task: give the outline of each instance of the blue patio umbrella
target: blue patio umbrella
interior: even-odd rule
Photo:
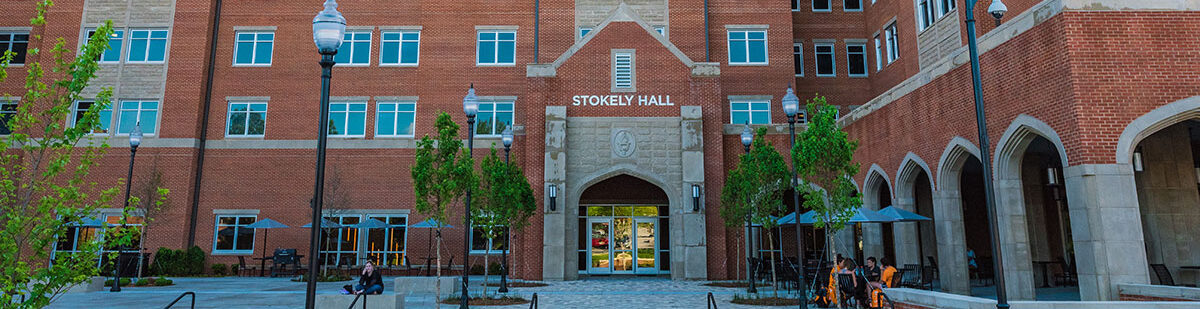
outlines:
[[[256,229],[264,229],[264,239],[263,244],[262,255],[265,259],[266,256],[265,253],[267,246],[267,241],[268,237],[269,229],[280,228],[290,228],[287,225],[274,220],[269,218],[264,218],[244,227],[258,230]]]
[[[321,222],[321,228],[342,228],[349,227],[338,223],[336,223],[327,219],[322,219]],[[313,224],[309,223],[302,226],[304,228],[312,228],[312,225]]]
[[[393,226],[379,220],[371,218],[367,218],[369,219],[364,220],[357,224],[350,225],[349,227],[364,229],[388,228]]]
[[[409,226],[409,228],[419,228],[436,229],[440,221],[433,218],[429,218],[414,225]],[[428,242],[427,255],[428,257],[429,252],[433,251],[432,248],[433,243],[432,242],[433,233],[431,232],[428,237]],[[444,228],[453,228],[453,226],[448,224],[443,223],[442,226]]]
[[[933,219],[893,206],[889,206],[880,210],[879,213],[888,216],[895,218],[897,222],[909,222],[930,221]],[[923,236],[918,222],[917,230],[918,244],[918,260],[921,270],[924,270]],[[924,271],[919,271],[919,272],[924,280]]]
[[[890,216],[886,216],[872,210],[861,208],[857,208],[847,223],[886,223],[895,222],[896,220]],[[804,225],[815,225],[818,214],[814,211],[811,210],[799,216],[799,224]],[[796,224],[795,212],[792,213],[780,218],[777,222],[782,225]]]

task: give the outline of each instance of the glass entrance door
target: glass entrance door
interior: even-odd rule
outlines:
[[[589,220],[588,233],[589,237],[588,268],[589,273],[603,274],[612,273],[612,261],[611,252],[612,232],[611,234],[612,219],[608,218],[593,218]]]
[[[625,206],[621,205],[607,206],[588,205],[582,207],[580,213],[587,215],[579,220],[579,272],[587,274],[599,275],[620,274],[655,275],[669,272],[669,252],[663,249],[663,244],[669,243],[668,230],[661,230],[667,227],[665,206]]]
[[[657,248],[656,223],[657,219],[651,218],[637,218],[635,221],[635,227],[634,234],[636,238],[635,246],[636,250],[636,260],[635,269],[637,273],[657,273]]]
[[[632,273],[634,269],[633,267],[634,263],[633,255],[634,249],[633,242],[633,238],[632,218],[624,217],[626,218],[614,218],[613,249],[612,255],[613,265],[612,273]]]

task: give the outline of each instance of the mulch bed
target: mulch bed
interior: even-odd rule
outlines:
[[[731,303],[737,304],[767,306],[795,306],[799,304],[799,300],[791,298],[769,297],[765,297],[761,298],[735,298]]]
[[[485,298],[474,297],[469,300],[469,305],[488,306],[493,306],[512,305],[529,303],[529,301],[525,299],[517,297],[486,298]],[[441,301],[442,304],[456,305],[461,303],[459,298],[455,297],[451,297]]]
[[[548,284],[536,282],[509,282],[507,286],[511,288],[516,287],[541,287],[548,286]],[[501,283],[495,283],[489,282],[486,286],[493,287],[499,287]]]
[[[718,282],[711,282],[703,284],[706,286],[718,287],[731,288],[746,288],[750,285],[743,281],[720,281]],[[759,283],[755,286],[760,287],[764,287],[769,286],[769,284],[763,283]]]

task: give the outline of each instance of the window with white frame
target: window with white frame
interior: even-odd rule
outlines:
[[[486,135],[500,135],[506,127],[512,126],[514,105],[513,101],[481,101],[476,121],[476,128],[475,133],[477,136]]]
[[[142,132],[147,135],[154,135],[156,132],[157,120],[159,112],[159,101],[121,101],[119,115],[117,134],[126,135],[133,131],[133,127],[140,126]]]
[[[916,9],[918,16],[918,29],[922,30],[926,29],[932,25],[936,18],[935,0],[917,0]]]
[[[391,102],[380,102],[377,104],[375,136],[413,136],[415,116],[415,102],[411,101],[393,101]]]
[[[419,52],[420,30],[410,30],[408,31],[388,31],[382,32],[380,64],[385,65],[408,66],[417,66],[419,59]]]
[[[799,6],[799,2],[802,0],[791,0],[791,10],[793,11],[797,11],[800,9]]]
[[[731,124],[770,124],[770,100],[731,100],[730,105]]]
[[[124,229],[136,230],[131,234],[132,238],[129,246],[135,248],[141,248],[142,228],[145,217],[136,215],[128,215],[122,223],[122,216],[120,212],[109,209],[103,212],[106,212],[86,220],[97,219],[107,227],[96,227],[72,225],[67,228],[65,233],[59,235],[54,248],[54,254],[65,253],[74,253],[79,251],[81,247],[91,242],[98,242],[101,253],[111,253],[116,252],[116,245],[110,243],[118,237],[108,236],[118,234]]]
[[[319,259],[321,260],[322,265],[358,265],[358,258],[360,229],[349,227],[344,227],[340,228],[325,229],[326,233],[322,233],[322,239]],[[337,224],[348,226],[359,224],[361,219],[360,215],[356,215],[331,216],[324,217],[325,219]]]
[[[407,215],[369,215],[366,217],[388,224],[388,228],[380,228],[368,229],[366,239],[366,257],[376,265],[384,266],[405,264],[407,219]]]
[[[109,46],[97,60],[102,63],[115,63],[120,61],[121,57],[121,52],[123,48],[124,34],[124,30],[114,30],[109,37]],[[87,38],[89,41],[95,33],[95,29],[87,31]]]
[[[481,31],[477,33],[477,65],[483,66],[494,65],[515,65],[515,31]]]
[[[371,49],[372,32],[368,31],[347,31],[344,35],[343,42],[334,58],[336,65],[357,66],[364,66],[369,65]]]
[[[886,42],[887,50],[887,63],[890,64],[897,60],[899,56],[898,43],[898,35],[897,30],[896,23],[893,23],[886,27],[884,33]]]
[[[217,215],[215,228],[213,253],[236,254],[249,254],[253,252],[255,239],[255,229],[247,227],[257,221],[256,215]]]
[[[793,48],[794,72],[795,76],[801,77],[804,76],[803,46],[802,43],[794,43]]]
[[[861,12],[863,9],[862,4],[862,0],[843,0],[843,11],[856,11]]]
[[[245,66],[269,66],[272,60],[273,52],[274,32],[237,32],[235,35],[234,65]]]
[[[812,10],[815,12],[829,12],[832,10],[831,5],[831,0],[812,0]]]
[[[506,248],[507,238],[507,232],[502,229],[496,232],[496,236],[492,239],[487,239],[482,231],[482,230],[472,227],[471,250],[471,254],[485,254],[490,246],[490,253],[499,253]]]
[[[866,45],[861,43],[848,43],[846,47],[847,59],[847,65],[848,75],[852,77],[864,77],[868,75],[866,52]]]
[[[816,66],[816,76],[821,77],[831,77],[836,76],[836,67],[834,53],[834,43],[817,43],[814,47]]]
[[[728,63],[732,65],[763,65],[767,64],[766,34],[766,30],[755,30],[751,31],[745,30],[732,30],[727,32],[729,56]]]
[[[365,102],[330,102],[330,106],[328,136],[345,137],[360,137],[365,135],[365,124],[367,105]]]
[[[132,238],[128,244],[124,244],[131,248],[141,248],[141,237],[142,227],[144,223],[144,217],[136,215],[125,216],[124,222],[122,222],[123,216],[119,210],[110,212],[103,216],[108,227],[101,230],[102,244],[102,252],[116,252],[118,245],[111,243],[119,238],[114,235],[122,235],[122,229],[128,229],[135,230],[131,234]]]
[[[152,63],[163,62],[165,59],[168,30],[130,30],[130,41],[127,62],[134,63]]]
[[[939,11],[939,16],[944,16],[952,10],[956,8],[956,0],[940,0]]]
[[[12,133],[9,123],[16,115],[17,111],[18,102],[9,100],[0,99],[0,135],[8,135]]]
[[[873,39],[874,46],[876,70],[878,71],[882,70],[883,64],[883,50],[880,38],[878,34]]]
[[[635,79],[636,75],[634,70],[635,66],[635,59],[633,50],[627,51],[614,51],[612,54],[612,73],[611,87],[613,91],[633,91],[636,89],[635,84]]]
[[[98,126],[90,133],[99,134],[109,133],[109,130],[112,119],[112,109],[107,107],[96,111]],[[85,117],[90,109],[95,105],[95,101],[77,101],[73,108],[72,118],[69,124],[73,127],[77,126]]]
[[[4,54],[5,52],[10,51],[15,54],[10,62],[12,64],[24,64],[28,50],[28,46],[29,32],[25,31],[19,32],[0,32],[0,55]]]
[[[592,27],[579,27],[578,34],[579,32],[579,38],[582,38],[588,35],[593,29]]]
[[[262,102],[230,102],[229,105],[227,125],[227,136],[252,137],[260,137],[264,135],[265,127],[265,121],[267,110],[267,104]]]

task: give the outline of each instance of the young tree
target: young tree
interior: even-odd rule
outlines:
[[[95,103],[71,126],[65,126],[73,105],[99,69],[96,61],[108,47],[107,39],[112,33],[111,21],[100,26],[79,52],[69,50],[67,41],[61,38],[49,39],[37,34],[46,28],[47,10],[54,4],[50,1],[38,1],[31,23],[34,29],[30,47],[45,42],[54,42],[48,54],[37,48],[30,48],[25,62],[24,90],[12,114],[1,119],[10,134],[0,138],[0,144],[5,150],[0,156],[0,304],[7,308],[39,308],[47,306],[70,287],[88,280],[98,272],[94,259],[99,253],[99,243],[95,240],[79,243],[75,252],[60,252],[50,261],[56,243],[69,229],[94,216],[95,208],[108,206],[120,191],[117,187],[101,188],[85,179],[107,148],[106,142],[90,138],[88,134],[100,126],[100,112],[110,104],[111,89],[102,89],[95,96]],[[0,82],[7,81],[8,66],[17,54],[6,50],[0,58]]]
[[[457,203],[465,194],[466,190],[475,188],[479,183],[474,170],[474,160],[469,155],[458,135],[459,125],[453,122],[450,115],[444,112],[436,118],[435,125],[437,132],[436,137],[425,136],[417,142],[416,159],[411,171],[417,211],[432,218],[436,224],[436,241],[437,279],[440,283],[441,272],[441,255],[442,233],[445,222],[448,222],[448,206]],[[439,284],[436,290],[437,295],[441,296]]]
[[[769,249],[772,253],[771,259],[775,260],[773,251],[774,241],[770,231],[778,225],[776,216],[786,211],[783,201],[783,194],[788,188],[790,175],[786,162],[773,145],[765,140],[767,129],[764,127],[757,130],[750,153],[743,156],[737,168],[730,173],[722,193],[722,206],[721,214],[725,221],[735,223],[749,216],[751,223],[759,225],[767,232]],[[772,280],[777,286],[775,263],[772,263]],[[778,298],[777,289],[774,296]]]
[[[536,204],[531,187],[519,167],[513,164],[506,163],[497,156],[497,151],[493,148],[490,153],[481,163],[481,172],[479,192],[480,203],[481,207],[473,215],[472,220],[475,230],[480,232],[491,243],[503,233],[507,238],[513,229],[521,229],[528,225],[528,219],[536,210]],[[487,296],[488,257],[493,246],[488,246],[485,257],[484,296]],[[506,241],[504,250],[508,250],[511,244]]]
[[[858,173],[860,165],[852,160],[858,145],[857,141],[850,141],[846,133],[836,124],[837,108],[827,104],[825,98],[818,96],[808,101],[807,108],[810,116],[807,129],[801,133],[793,150],[793,165],[797,167],[798,177],[807,182],[799,185],[797,189],[804,194],[805,199],[804,206],[817,212],[815,227],[826,229],[827,243],[832,243],[834,234],[843,228],[856,209],[862,206],[862,199],[849,179]]]
[[[343,179],[341,169],[336,165],[328,167],[328,172],[323,189],[324,202],[322,206],[323,212],[323,217],[326,216],[333,218],[338,218],[347,213],[353,201],[350,195],[344,187]],[[334,232],[337,228],[322,227],[323,241],[325,248],[330,248],[337,237]],[[322,267],[321,276],[326,277],[329,266],[329,260],[327,256],[320,267]],[[337,263],[342,262],[338,259]]]
[[[163,173],[159,168],[157,164],[158,161],[156,156],[151,166],[151,170],[150,174],[135,185],[136,190],[133,195],[141,199],[146,199],[154,202],[141,205],[140,200],[138,204],[131,203],[131,205],[136,205],[136,212],[143,217],[139,239],[142,240],[146,239],[156,220],[162,215],[167,213],[170,205],[167,196],[169,190],[164,187]],[[139,248],[138,253],[137,274],[139,278],[143,276],[143,266],[141,262],[144,258],[144,251]]]

